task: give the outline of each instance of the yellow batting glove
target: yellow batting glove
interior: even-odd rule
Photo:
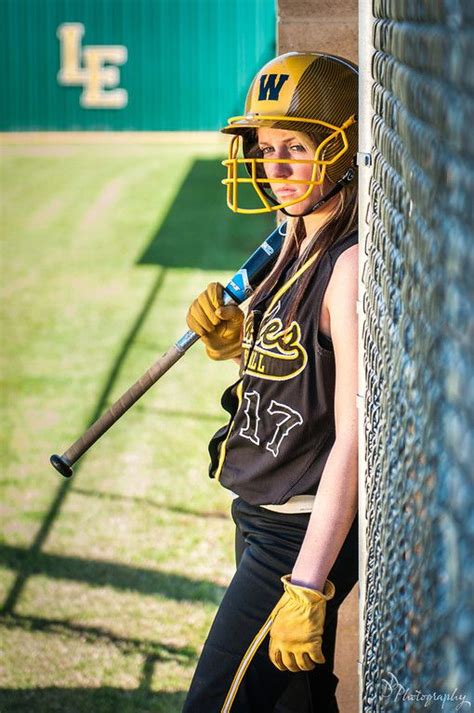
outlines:
[[[324,593],[308,588],[292,584],[290,574],[281,578],[284,586],[284,593],[270,615],[272,622],[270,633],[269,655],[272,662],[279,670],[295,672],[312,670],[317,663],[326,663],[321,649],[326,610],[326,602],[334,597],[335,591],[334,584],[327,579],[324,588]]]
[[[199,335],[205,346],[208,356],[215,360],[223,360],[241,356],[242,328],[244,316],[242,310],[236,305],[223,306],[223,286],[217,282],[209,284],[206,290],[199,295],[189,308],[186,319],[189,328]]]

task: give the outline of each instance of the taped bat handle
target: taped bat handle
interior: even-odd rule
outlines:
[[[68,478],[73,474],[72,467],[77,460],[152,386],[167,371],[179,360],[190,346],[199,340],[199,336],[192,331],[188,331],[163,355],[154,363],[150,369],[101,416],[87,430],[71,447],[60,456],[55,454],[50,457],[50,461],[54,468],[62,475]]]
[[[193,330],[188,330],[168,351],[157,360],[154,365],[98,419],[89,428],[70,448],[61,455],[54,454],[50,457],[50,461],[54,468],[62,475],[67,478],[71,477],[73,473],[72,467],[77,460],[152,386],[165,372],[169,370],[200,337]],[[225,305],[236,302],[228,293],[224,292],[223,301]]]

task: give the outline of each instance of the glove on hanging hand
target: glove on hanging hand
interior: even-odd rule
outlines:
[[[327,579],[324,588],[324,593],[290,583],[291,575],[287,575],[281,578],[285,591],[269,617],[273,620],[270,630],[269,656],[273,664],[281,671],[288,670],[292,672],[313,670],[316,663],[326,663],[321,648],[327,601],[333,598],[335,591],[334,584]]]
[[[242,310],[236,305],[223,306],[223,286],[219,283],[210,283],[205,291],[200,294],[191,305],[188,311],[186,319],[188,326],[201,337],[209,357],[215,360],[223,360],[241,356],[242,328],[244,316]]]

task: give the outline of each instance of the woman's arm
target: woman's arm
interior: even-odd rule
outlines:
[[[356,245],[343,252],[336,262],[327,291],[327,303],[330,316],[331,334],[334,348],[336,372],[335,395],[335,418],[336,438],[324,468],[305,537],[291,576],[292,583],[322,591],[327,577],[336,559],[356,515],[358,502],[358,438],[357,415],[357,350],[358,338],[356,305],[358,284],[358,249]]]

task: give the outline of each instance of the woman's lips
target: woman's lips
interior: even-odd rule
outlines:
[[[283,197],[294,196],[297,192],[293,189],[282,189],[278,190],[278,189],[274,191],[277,196],[279,197]]]

